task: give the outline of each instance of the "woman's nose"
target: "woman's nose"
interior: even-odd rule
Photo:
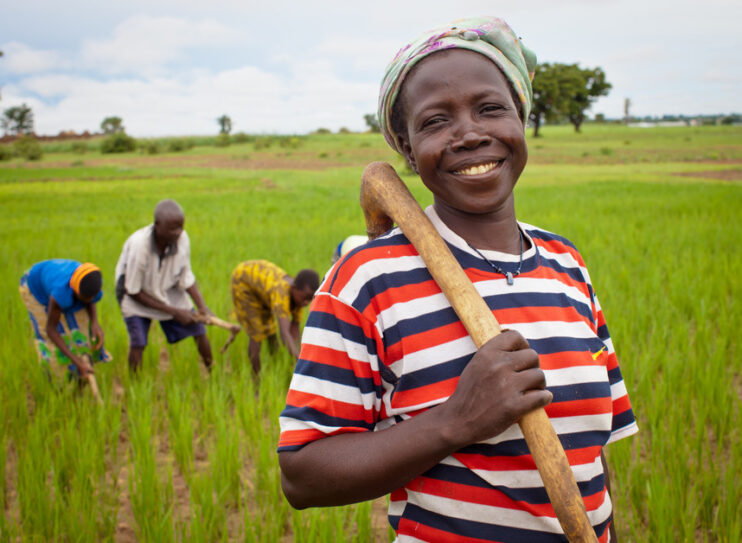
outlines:
[[[466,122],[461,124],[453,144],[455,149],[474,149],[483,144],[491,142],[492,138],[480,127],[473,122]]]

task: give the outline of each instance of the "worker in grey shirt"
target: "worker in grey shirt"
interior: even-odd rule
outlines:
[[[185,215],[179,204],[172,200],[163,200],[155,206],[154,223],[137,230],[126,241],[116,267],[116,292],[130,339],[128,360],[130,369],[135,372],[139,369],[147,341],[150,324],[153,319],[158,321],[169,343],[174,343],[188,337],[194,337],[203,362],[209,370],[213,360],[210,345],[204,325],[197,320],[198,316],[193,310],[192,302],[203,316],[213,314],[205,303],[191,268],[190,259],[190,241],[184,229]]]

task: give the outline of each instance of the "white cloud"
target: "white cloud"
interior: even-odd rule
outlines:
[[[84,65],[109,73],[152,73],[174,61],[183,59],[188,48],[225,45],[237,39],[239,34],[233,29],[214,20],[195,22],[173,17],[154,17],[138,15],[127,19],[114,28],[111,38],[101,39],[87,39],[83,41],[81,49],[81,58]]]
[[[372,70],[379,74],[379,80],[386,65],[403,44],[399,40],[391,39],[379,39],[338,35],[334,35],[325,38],[314,48],[313,52],[322,57],[336,58],[351,65],[358,70]]]
[[[4,54],[1,65],[11,73],[22,74],[37,73],[60,67],[64,62],[60,55],[53,51],[34,49],[23,43],[16,41],[11,41],[0,46]]]
[[[102,81],[87,77],[51,75],[29,77],[7,88],[4,98],[5,103],[20,101],[23,96],[35,95],[42,99],[33,101],[37,132],[52,134],[61,130],[96,131],[104,118],[113,114],[121,117],[128,132],[137,137],[216,133],[218,127],[215,119],[224,112],[232,118],[235,131],[275,133],[305,133],[323,126],[335,130],[342,126],[360,130],[364,128],[363,115],[375,110],[377,83],[354,83],[338,76],[329,61],[295,62],[288,75],[280,76],[253,66],[245,66],[212,74],[203,70],[177,76],[141,78],[125,77]]]

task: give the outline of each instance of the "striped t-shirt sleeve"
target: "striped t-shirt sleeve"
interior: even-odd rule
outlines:
[[[379,376],[377,350],[382,345],[375,325],[356,310],[340,301],[327,291],[320,291],[313,301],[302,339],[302,347],[287,397],[286,406],[280,417],[281,430],[278,451],[296,450],[312,441],[340,433],[372,431],[381,413],[382,384]]]

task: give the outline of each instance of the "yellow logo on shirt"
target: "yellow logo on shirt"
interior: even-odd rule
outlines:
[[[601,353],[606,350],[606,347],[604,346],[597,352],[592,354],[592,356],[593,360],[597,360]]]

